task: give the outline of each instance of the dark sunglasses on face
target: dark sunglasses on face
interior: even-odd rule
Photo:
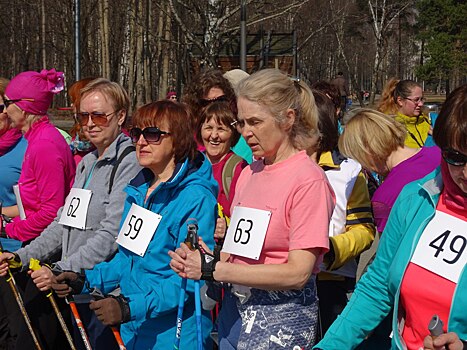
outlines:
[[[133,143],[137,143],[141,136],[142,134],[147,143],[156,143],[160,141],[162,135],[170,135],[170,132],[162,131],[157,127],[148,127],[144,129],[143,130],[139,128],[132,128],[130,131],[130,136],[132,140]]]
[[[6,109],[7,108],[4,104],[0,104],[0,113],[3,113]]]
[[[82,126],[84,126],[88,124],[89,118],[90,116],[92,121],[96,126],[103,126],[107,125],[108,121],[108,117],[117,112],[115,111],[107,114],[100,112],[92,112],[90,113],[86,112],[82,112],[76,113],[76,118],[78,123]]]
[[[227,97],[224,95],[222,95],[212,99],[201,99],[199,100],[200,104],[203,108],[207,106],[212,103],[217,102],[224,102],[228,101]]]
[[[445,161],[449,164],[455,166],[465,166],[467,162],[467,155],[465,155],[453,149],[447,148],[449,149],[444,149],[442,152],[442,156]]]
[[[19,99],[14,99],[12,100],[8,99],[4,99],[3,104],[4,104],[4,108],[8,108],[11,104],[13,104],[17,102],[24,101],[34,102],[35,100],[32,98],[23,98]]]

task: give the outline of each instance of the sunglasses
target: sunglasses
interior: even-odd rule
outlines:
[[[82,112],[76,113],[76,121],[82,126],[88,125],[87,124],[90,117],[92,121],[96,126],[106,126],[108,123],[108,117],[117,112],[118,111],[115,111],[107,114],[100,112],[92,112],[90,113],[86,112]]]
[[[4,104],[0,104],[0,113],[3,113],[6,109],[7,108]]]
[[[200,99],[199,102],[200,106],[205,107],[212,103],[217,102],[227,102],[228,100],[226,96],[224,95],[222,95],[212,99]]]
[[[34,102],[35,100],[32,98],[22,98],[20,99],[11,99],[13,100],[8,99],[4,99],[3,104],[4,105],[2,105],[4,109],[9,107],[12,103],[13,104],[17,102],[24,101]]]
[[[465,155],[453,149],[447,148],[449,149],[444,149],[442,152],[442,156],[445,161],[449,164],[455,166],[465,166],[467,162],[467,155]]]
[[[144,129],[143,130],[139,128],[132,128],[130,131],[130,136],[133,143],[137,143],[141,136],[141,134],[146,141],[146,142],[152,144],[158,143],[160,140],[162,135],[170,135],[170,132],[162,131],[157,127],[148,127]]]

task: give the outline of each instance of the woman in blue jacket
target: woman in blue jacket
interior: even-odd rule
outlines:
[[[187,220],[196,219],[199,226],[199,235],[212,248],[214,244],[213,236],[217,211],[217,185],[212,176],[211,165],[202,154],[197,151],[187,111],[182,104],[167,100],[147,104],[139,109],[133,117],[134,128],[129,132],[136,147],[136,154],[139,162],[144,168],[130,183],[125,190],[127,194],[120,232],[117,241],[119,245],[118,253],[111,261],[99,264],[86,272],[84,293],[97,286],[105,295],[120,286],[121,294],[117,297],[109,297],[92,303],[91,308],[105,325],[121,325],[121,334],[127,349],[172,349],[174,340],[181,279],[169,267],[170,258],[167,252],[176,248],[185,240],[187,233]],[[197,341],[194,299],[194,282],[188,281],[180,349],[191,349]],[[202,324],[204,347],[208,349],[211,324],[209,313],[205,311]],[[57,278],[64,281],[77,279],[76,274],[66,272]],[[70,290],[63,283],[54,286],[58,293]]]
[[[463,85],[448,96],[435,127],[433,136],[436,143],[442,150],[443,160],[440,167],[422,179],[407,185],[400,194],[391,212],[374,261],[359,283],[348,305],[329,329],[322,341],[316,345],[315,349],[354,349],[374,329],[393,308],[392,349],[440,349],[461,350],[466,348],[467,332],[467,272],[466,268],[467,256],[467,121],[467,85]],[[433,339],[428,329],[429,323],[433,326],[438,318],[442,320],[439,336]]]

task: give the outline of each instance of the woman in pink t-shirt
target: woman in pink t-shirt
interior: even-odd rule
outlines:
[[[314,342],[316,337],[318,307],[315,278],[322,255],[328,251],[328,228],[334,205],[334,200],[330,186],[318,165],[311,161],[304,150],[317,141],[317,111],[311,91],[305,83],[292,80],[276,69],[266,69],[258,72],[241,81],[236,89],[238,100],[238,118],[235,125],[250,147],[257,161],[244,169],[238,180],[231,209],[232,215],[231,224],[226,236],[222,257],[218,255],[211,259],[208,252],[190,251],[185,244],[175,252],[170,252],[172,259],[171,266],[181,277],[230,283],[231,287],[226,296],[226,301],[219,317],[219,337],[221,349],[274,349],[278,348],[309,349]]]

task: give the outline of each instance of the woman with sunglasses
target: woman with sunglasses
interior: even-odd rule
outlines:
[[[76,280],[81,282],[74,292],[89,292],[88,288],[82,286],[97,287],[106,294],[120,286],[121,294],[118,298],[108,297],[92,303],[91,307],[103,324],[115,326],[121,324],[121,334],[127,349],[172,349],[174,343],[181,280],[169,267],[170,259],[166,252],[179,246],[187,237],[187,223],[197,223],[199,236],[212,248],[214,227],[217,213],[216,203],[217,185],[212,176],[211,166],[203,154],[197,151],[192,128],[186,121],[189,116],[186,108],[180,103],[167,100],[162,100],[141,106],[132,117],[134,128],[130,130],[139,164],[145,168],[127,185],[122,224],[117,241],[119,245],[118,253],[109,262],[99,264],[85,273],[85,283],[75,274],[66,272],[57,278],[64,281]],[[194,291],[194,282],[188,282],[179,349],[195,349],[197,342]],[[210,349],[209,333],[211,328],[209,313],[203,311],[202,320],[203,349]],[[58,284],[53,288],[60,293],[66,293],[70,290],[67,285]]]
[[[410,80],[401,80],[393,78],[388,82],[383,91],[378,110],[386,114],[394,115],[396,120],[404,125],[407,131],[405,143],[408,147],[417,148],[424,146],[428,135],[432,133],[431,123],[429,117],[423,114],[423,107],[425,100],[422,88],[417,82]]]
[[[329,223],[334,205],[332,191],[323,171],[307,155],[305,150],[315,144],[318,132],[318,115],[312,92],[305,83],[292,80],[277,69],[266,69],[255,73],[240,82],[236,90],[238,98],[238,117],[236,125],[252,149],[254,156],[260,159],[244,169],[239,177],[232,206],[232,218],[224,244],[222,256],[207,257],[206,253],[198,251],[191,252],[185,244],[171,254],[171,266],[181,277],[231,283],[232,287],[225,295],[219,318],[219,349],[309,349],[316,339],[318,311],[315,277],[324,253],[328,251],[329,241],[328,237]]]
[[[434,140],[442,150],[441,166],[423,178],[409,184],[403,189],[395,203],[385,229],[374,261],[359,283],[348,305],[331,327],[323,340],[317,345],[316,349],[354,349],[393,309],[392,331],[392,349],[439,349],[462,350],[467,346],[467,292],[467,272],[466,268],[467,252],[467,154],[467,85],[463,85],[448,96],[438,117],[433,133]],[[431,337],[429,329],[434,331]]]
[[[12,206],[16,205],[16,200],[13,189],[13,186],[17,184],[21,172],[21,168],[25,151],[27,146],[27,142],[22,135],[21,131],[13,127],[6,113],[6,109],[3,102],[5,89],[9,81],[4,78],[0,78],[0,167],[1,171],[0,182],[0,214],[2,211],[1,206]],[[14,297],[6,283],[5,279],[1,278],[0,281],[0,344],[6,344],[7,348],[11,347],[15,339],[10,333],[8,324],[15,321],[21,317]],[[12,251],[18,249],[21,245],[21,241],[6,238],[5,233],[3,229],[4,225],[3,218],[0,216],[0,242],[3,249]]]
[[[39,73],[31,71],[21,73],[12,79],[6,88],[5,93],[4,106],[13,126],[22,132],[28,142],[21,173],[18,183],[18,190],[22,205],[18,201],[18,205],[3,208],[4,214],[15,219],[4,227],[8,237],[24,242],[27,242],[37,237],[52,221],[58,210],[63,204],[72,184],[75,173],[75,166],[67,143],[54,126],[50,123],[47,112],[55,94],[63,90],[63,73],[54,70],[43,70]]]
[[[78,165],[74,184],[65,204],[56,214],[56,218],[40,235],[27,246],[15,252],[0,254],[0,275],[5,275],[8,259],[14,258],[27,267],[30,257],[51,264],[51,268],[45,266],[31,274],[32,281],[37,288],[28,287],[29,293],[39,299],[31,305],[31,317],[34,324],[39,323],[40,337],[44,334],[44,344],[51,346],[66,343],[56,322],[56,317],[50,309],[50,304],[39,291],[48,291],[56,280],[55,274],[61,271],[78,271],[91,268],[98,263],[110,260],[117,250],[116,238],[123,210],[124,194],[123,189],[127,184],[140,170],[130,138],[120,131],[129,111],[129,98],[127,92],[118,84],[99,77],[80,90],[80,101],[76,116],[87,138],[92,142],[96,149],[85,156]],[[93,315],[87,304],[78,304],[78,308],[88,330],[93,349],[107,349],[116,345],[110,330],[105,328]],[[31,338],[25,334],[18,339],[24,344]],[[63,304],[62,312],[69,316],[69,308]],[[80,344],[78,331],[76,330],[76,343]]]

